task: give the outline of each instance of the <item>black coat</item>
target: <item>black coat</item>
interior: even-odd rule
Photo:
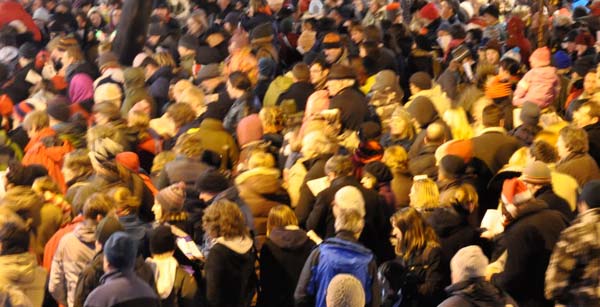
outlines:
[[[452,296],[442,302],[438,307],[504,307],[510,304],[513,306],[517,306],[513,299],[501,290],[481,278],[482,279],[472,279],[456,283],[451,285],[446,288],[447,293]]]
[[[343,130],[347,129],[357,131],[362,123],[368,120],[369,113],[367,100],[364,94],[354,87],[350,87],[343,90],[333,97],[331,98],[329,108],[332,109],[340,109],[340,117]]]
[[[296,107],[296,112],[300,112],[305,110],[306,104],[308,98],[315,90],[314,86],[309,82],[296,82],[291,85],[289,89],[280,95],[277,100],[276,105],[280,105],[285,100],[290,99],[295,101]]]
[[[505,132],[498,127],[491,128],[487,128],[481,135],[472,138],[473,146],[473,152],[475,157],[483,161],[490,170],[492,174],[496,174],[508,161],[514,152],[520,147],[521,147],[519,141],[515,138],[506,134]]]
[[[152,9],[152,1],[141,0],[125,1],[122,10],[123,15],[128,17],[123,19],[126,22],[119,22],[117,29],[117,34],[113,42],[113,51],[119,58],[119,62],[124,65],[130,65],[137,54],[141,52],[144,46],[147,30]]]
[[[306,182],[326,176],[324,168],[327,161],[332,155],[326,154],[304,161],[303,164],[307,171],[302,184],[299,190],[300,194],[298,203],[295,209],[295,213],[301,226],[304,226],[312,210],[316,200],[316,196],[312,193]]]
[[[436,163],[435,152],[440,145],[435,143],[428,143],[423,146],[420,150],[417,156],[413,157],[409,160],[408,166],[410,171],[413,176],[425,174],[430,178],[437,178],[438,169]]]
[[[299,229],[295,230],[280,228],[275,228],[271,232],[268,238],[262,247],[260,254],[260,289],[257,306],[263,307],[294,306],[294,292],[303,267],[307,259],[316,244],[308,238],[305,231]]]
[[[589,142],[589,149],[588,153],[592,156],[598,165],[600,165],[600,122],[590,125],[584,127],[584,129],[587,133]]]
[[[332,204],[336,192],[343,187],[348,186],[353,186],[359,189],[362,193],[365,204],[365,224],[364,229],[358,241],[371,250],[377,258],[378,263],[391,259],[393,256],[393,251],[390,243],[387,239],[391,232],[389,221],[389,217],[386,213],[387,209],[385,200],[375,191],[366,189],[362,186],[358,180],[351,176],[346,176],[337,178],[332,181],[331,186],[317,195],[317,199],[314,207],[310,214],[306,223],[306,229],[315,231],[322,239],[330,238],[335,236],[335,229],[334,225],[335,219],[333,215]]]
[[[544,291],[545,273],[549,262],[550,256],[562,230],[566,229],[567,223],[564,217],[558,212],[549,209],[545,203],[535,200],[531,200],[519,206],[520,214],[505,228],[502,246],[506,246],[507,257],[503,272],[493,275],[491,279],[492,283],[510,294],[517,302],[520,307],[547,306],[554,306],[553,302],[544,299]]]
[[[545,185],[536,192],[534,196],[535,198],[543,201],[547,204],[549,208],[557,211],[561,213],[568,221],[572,221],[576,215],[571,209],[569,203],[564,199],[557,195],[553,190],[551,185]]]

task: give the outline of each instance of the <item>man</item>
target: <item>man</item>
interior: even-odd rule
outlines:
[[[311,306],[326,307],[325,301],[328,285],[335,275],[341,273],[350,274],[359,279],[365,292],[365,301],[368,306],[379,306],[380,297],[379,292],[379,286],[376,279],[376,265],[375,258],[372,252],[357,241],[365,225],[364,218],[365,214],[364,201],[360,196],[360,192],[354,187],[345,187],[337,193],[350,193],[358,197],[351,199],[345,199],[337,196],[333,206],[333,210],[335,218],[336,237],[327,239],[312,252],[306,262],[300,276],[294,296],[297,306]]]
[[[585,130],[571,126],[566,126],[560,130],[556,146],[560,160],[557,164],[556,170],[570,175],[575,178],[580,186],[585,185],[588,181],[600,178],[600,170],[594,159],[588,154],[589,148],[588,136]]]
[[[579,96],[569,103],[566,111],[565,112],[565,120],[574,120],[575,112],[586,102],[590,100],[597,91],[597,86],[596,82],[597,78],[597,74],[595,69],[590,69],[585,75],[583,81],[583,92]]]
[[[141,67],[143,67],[145,72],[145,77],[149,92],[156,105],[159,112],[162,112],[164,107],[169,101],[169,88],[170,82],[173,77],[170,67],[166,66],[161,67],[152,57],[146,57],[146,59],[142,62]]]
[[[429,74],[425,72],[417,72],[410,77],[409,82],[410,90],[412,95],[409,99],[405,106],[407,108],[419,97],[423,96],[430,99],[434,105],[438,114],[442,115],[450,108],[451,102],[438,84],[434,84]]]
[[[377,260],[382,262],[392,258],[391,246],[387,240],[380,240],[390,233],[388,217],[384,211],[385,201],[376,191],[365,189],[361,184],[353,175],[354,168],[350,159],[346,156],[337,155],[330,158],[325,165],[325,170],[331,185],[317,195],[315,204],[306,222],[306,230],[312,230],[321,237],[328,238],[335,236],[336,232],[335,226],[335,217],[333,212],[332,205],[336,200],[354,198],[359,197],[364,204],[364,231],[360,232],[358,240],[373,252],[377,256]],[[343,189],[348,193],[337,193]],[[348,191],[347,187],[355,188]],[[356,191],[360,191],[356,197]]]
[[[353,69],[349,66],[338,64],[333,65],[327,78],[327,87],[331,97],[329,109],[338,109],[340,113],[340,118],[342,127],[342,131],[347,130],[358,131],[361,124],[366,121],[369,114],[367,102],[363,93],[356,88],[356,77]]]
[[[532,194],[528,190],[524,182],[516,178],[505,180],[502,190],[502,213],[504,218],[505,228],[503,238],[506,248],[506,261],[502,269],[492,269],[488,266],[486,278],[496,286],[504,290],[513,297],[520,307],[539,306],[553,306],[552,302],[545,299],[544,294],[544,276],[552,250],[562,230],[566,228],[566,222],[560,213],[549,209],[547,205],[541,201],[534,199]]]
[[[106,273],[102,276],[103,284],[90,293],[84,304],[85,307],[97,307],[128,306],[133,307],[137,306],[150,307],[160,306],[160,301],[155,291],[145,282],[134,273],[134,266],[138,249],[137,242],[125,233],[120,231],[111,235],[104,245],[104,270]]]
[[[460,24],[468,22],[468,17],[466,13],[460,9],[460,2],[456,0],[444,0],[440,2],[441,10],[440,14],[442,19],[446,21],[451,24]]]
[[[442,90],[447,96],[450,99],[457,100],[461,92],[466,86],[474,81],[473,72],[470,66],[474,63],[471,52],[465,44],[461,44],[455,48],[450,53],[451,59],[448,67],[439,77],[437,81],[440,85]],[[470,72],[466,69],[471,69],[471,72]]]
[[[547,165],[540,161],[532,161],[526,166],[521,177],[522,181],[525,182],[529,190],[533,195],[535,199],[542,200],[547,204],[549,208],[560,212],[567,220],[571,221],[575,216],[574,212],[570,208],[569,203],[564,199],[558,196],[553,190],[551,171]]]
[[[277,100],[276,104],[279,105],[283,104],[285,100],[289,100],[293,101],[292,105],[295,106],[295,112],[304,112],[308,98],[315,90],[314,85],[310,81],[310,69],[307,64],[302,63],[298,63],[293,67],[292,71],[293,83],[288,90],[281,94]]]
[[[593,180],[586,184],[581,193],[578,208],[580,213],[571,226],[564,230],[555,246],[546,272],[545,283],[545,295],[547,299],[554,300],[559,304],[563,304],[567,306],[596,306],[600,300],[600,294],[597,290],[600,286],[599,278],[600,272],[600,267],[597,262],[600,249],[600,192],[600,180]]]
[[[411,116],[415,125],[421,128],[420,132],[416,135],[408,153],[408,154],[411,159],[417,156],[421,151],[425,144],[425,139],[428,127],[434,124],[438,124],[443,127],[444,139],[449,140],[452,138],[450,130],[443,120],[440,117],[438,112],[432,102],[432,100],[424,96],[420,96],[415,98],[410,105],[406,106],[406,110]]]
[[[573,114],[573,123],[578,127],[585,130],[588,135],[589,149],[589,153],[594,159],[599,166],[600,164],[600,105],[595,101],[588,101],[581,105]]]
[[[327,33],[323,38],[323,55],[326,61],[329,65],[338,64],[349,65],[350,63],[348,57],[348,51],[343,45],[340,35],[336,33]]]
[[[424,140],[424,144],[416,156],[413,157],[409,160],[408,167],[412,175],[415,176],[424,174],[435,180],[438,176],[438,170],[436,164],[435,153],[439,146],[445,142],[445,133],[444,135],[445,127],[439,123],[432,123],[427,128]]]
[[[310,81],[313,85],[316,90],[322,90],[326,89],[327,77],[329,73],[330,67],[326,62],[320,59],[316,59],[310,66]]]

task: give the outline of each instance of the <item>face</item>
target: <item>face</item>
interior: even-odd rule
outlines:
[[[202,30],[202,25],[194,20],[193,18],[188,18],[186,24],[187,24],[188,32],[189,34],[193,34],[198,33]]]
[[[498,52],[496,50],[492,49],[487,49],[485,52],[486,59],[488,63],[492,64],[496,64],[499,63],[500,56]]]
[[[556,144],[557,149],[559,157],[562,159],[568,156],[569,155],[569,151],[565,144],[565,143],[562,137],[559,137]]]
[[[342,48],[332,48],[330,49],[324,49],[324,52],[326,57],[326,61],[331,64],[338,60],[342,53]]]
[[[322,68],[319,64],[315,64],[310,67],[310,79],[312,84],[317,84],[323,81],[323,80],[327,75],[327,70],[322,69]]]
[[[115,9],[112,14],[112,21],[113,25],[118,25],[120,21],[122,11],[119,9]]]
[[[593,118],[589,115],[590,107],[588,106],[582,106],[573,113],[573,121],[576,126],[580,128],[582,128],[588,125],[596,123],[598,120],[597,118]]]
[[[162,209],[160,205],[156,202],[155,202],[151,209],[155,216],[155,219],[158,220],[162,217]]]
[[[361,184],[367,189],[372,189],[375,185],[377,181],[371,174],[365,173],[361,179]]]
[[[352,41],[356,44],[358,44],[363,41],[363,34],[361,31],[353,30],[351,32],[351,37]]]
[[[392,232],[393,241],[395,241],[395,244],[399,244],[402,240],[403,239],[403,235],[401,230],[395,226],[394,225]]]
[[[596,73],[587,73],[584,79],[584,89],[585,93],[589,95],[593,95],[596,91]]]
[[[444,1],[440,3],[441,7],[441,14],[442,18],[446,19],[450,18],[453,14],[452,8],[451,7],[448,3],[447,1]]]
[[[89,16],[91,22],[94,27],[99,27],[101,24],[101,20],[102,20],[100,15],[96,13],[92,14],[91,13],[90,18]]]
[[[407,124],[405,121],[401,120],[392,120],[390,123],[390,133],[393,135],[401,135],[406,129]]]

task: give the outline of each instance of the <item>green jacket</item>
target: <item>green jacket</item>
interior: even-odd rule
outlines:
[[[222,123],[220,120],[212,118],[205,118],[202,122],[199,127],[188,130],[188,133],[200,133],[202,137],[202,145],[204,149],[213,151],[221,156],[224,162],[222,168],[232,169],[237,162],[239,157],[239,149],[235,140],[229,132],[224,128]]]

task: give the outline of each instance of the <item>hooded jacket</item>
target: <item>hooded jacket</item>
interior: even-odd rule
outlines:
[[[258,306],[294,306],[294,292],[303,267],[305,262],[315,245],[315,243],[309,239],[305,231],[301,230],[296,226],[290,226],[283,228],[274,228],[265,242],[260,253],[260,291],[258,299]]]
[[[125,98],[121,107],[121,113],[124,118],[127,118],[128,113],[131,108],[138,102],[142,100],[146,100],[151,104],[152,108],[152,113],[157,114],[156,106],[152,97],[146,89],[145,86],[145,81],[144,70],[137,68],[130,69],[126,69],[124,72]]]
[[[48,288],[53,297],[60,303],[67,306],[72,307],[74,303],[74,296],[77,283],[80,274],[93,258],[95,251],[95,234],[96,226],[85,221],[76,226],[73,232],[65,235],[60,242],[51,266]]]
[[[34,255],[29,253],[21,253],[23,254],[5,255],[0,256],[0,284],[4,286],[13,286],[24,293],[31,302],[33,307],[41,307],[44,299],[45,288],[47,273],[42,267],[38,266]]]
[[[170,82],[173,77],[173,74],[170,67],[166,66],[158,68],[158,69],[147,81],[149,88],[149,93],[152,98],[156,104],[158,110],[162,111],[164,107],[169,101],[169,90]]]
[[[557,75],[556,68],[551,66],[546,66],[544,67],[538,67],[530,69],[519,82],[514,93],[513,104],[518,107],[522,106],[524,102],[528,101],[537,104],[542,110],[553,103],[559,92],[559,87],[560,81]]]
[[[253,241],[248,237],[239,237],[228,239],[222,237],[217,239],[215,244],[211,249],[206,260],[205,266],[206,284],[206,298],[210,307],[244,307],[249,306],[256,289],[257,280],[254,269],[256,258],[255,252],[253,248]]]
[[[422,90],[415,94],[410,97],[408,101],[404,106],[406,109],[410,106],[417,97],[423,96],[429,98],[435,107],[435,108],[438,113],[443,115],[451,106],[451,101],[442,90],[441,86],[437,84],[433,84],[435,85],[430,89]]]

